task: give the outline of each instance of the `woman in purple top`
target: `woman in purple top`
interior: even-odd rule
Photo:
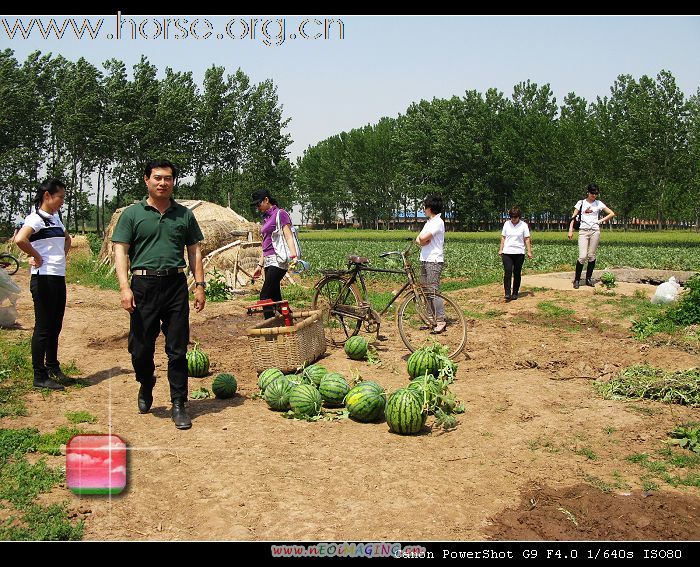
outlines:
[[[265,278],[260,294],[260,300],[269,299],[276,301],[282,301],[280,283],[289,268],[294,266],[298,257],[298,251],[291,230],[292,223],[289,214],[284,210],[278,207],[277,201],[272,197],[267,189],[261,189],[253,192],[251,206],[257,207],[258,211],[264,216],[261,229],[263,254],[253,275],[253,279],[258,279],[264,267],[265,273]],[[277,252],[272,238],[278,224],[278,218],[286,246],[286,252],[281,251],[279,242]],[[274,309],[264,309],[265,318],[274,317]]]

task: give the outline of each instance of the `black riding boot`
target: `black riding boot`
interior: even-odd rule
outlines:
[[[594,260],[592,261],[588,261],[586,273],[586,285],[591,287],[595,287],[592,281],[592,273],[593,273],[596,261]]]
[[[578,289],[580,285],[580,281],[583,268],[583,264],[577,261],[575,270],[575,278],[573,284],[574,289]]]

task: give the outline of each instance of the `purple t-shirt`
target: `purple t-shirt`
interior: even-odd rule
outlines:
[[[276,229],[276,220],[278,210],[280,214],[280,226],[290,225],[292,224],[290,215],[284,210],[274,205],[263,214],[263,221],[261,229],[263,256],[271,256],[275,254],[271,235]]]

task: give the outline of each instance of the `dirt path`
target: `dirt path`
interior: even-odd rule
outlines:
[[[671,371],[697,366],[697,358],[679,349],[651,347],[628,338],[628,325],[612,317],[609,306],[585,288],[576,293],[564,278],[526,276],[521,299],[505,305],[499,285],[452,293],[467,310],[485,315],[470,320],[468,357],[461,359],[453,390],[467,405],[455,431],[426,431],[411,438],[390,434],[385,423],[362,424],[351,421],[311,423],[285,419],[268,409],[263,401],[249,398],[258,389],[244,329],[250,321],[241,315],[246,300],[208,305],[203,313],[191,315],[192,335],[210,355],[213,372],[231,371],[239,378],[239,394],[232,400],[190,400],[194,426],[189,431],[177,431],[170,418],[162,338],[157,347],[158,380],[152,413],[139,415],[136,406],[137,388],[126,346],[128,316],[119,306],[117,293],[70,285],[59,356],[64,363],[74,359],[91,386],[46,396],[32,392],[28,398],[29,417],[0,419],[0,427],[34,426],[45,432],[67,424],[66,411],[87,410],[99,419],[89,430],[120,435],[130,445],[128,491],[115,499],[79,497],[57,488],[47,500],[69,500],[76,513],[86,518],[85,538],[99,540],[322,540],[326,541],[536,539],[653,539],[700,539],[697,490],[662,486],[648,498],[631,498],[623,494],[641,493],[640,466],[625,459],[629,454],[656,451],[670,430],[681,421],[698,420],[698,410],[655,403],[607,401],[594,394],[590,383],[634,363],[648,362]],[[384,330],[389,339],[378,344],[381,366],[348,360],[339,349],[331,350],[322,364],[347,375],[352,369],[392,390],[407,382],[405,363],[407,353],[391,324]],[[609,483],[620,478],[629,488],[612,490],[604,507],[586,509],[590,515],[573,533],[570,522],[552,503],[558,498],[596,498],[595,479]],[[535,306],[545,299],[570,307],[584,332],[571,332],[544,319]],[[517,511],[525,513],[533,486],[545,491],[550,508],[538,507],[531,523],[511,520]],[[23,290],[19,305],[21,326],[30,331],[34,320],[26,275],[16,279]],[[619,504],[623,516],[636,513],[636,521],[606,521]],[[191,389],[211,385],[211,378],[191,379]],[[648,505],[656,502],[671,513],[663,517]],[[687,519],[681,526],[672,523],[679,515]],[[586,448],[595,453],[595,461],[586,455]],[[569,285],[559,289],[558,278]]]

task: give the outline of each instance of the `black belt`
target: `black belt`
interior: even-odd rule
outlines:
[[[157,276],[159,277],[175,275],[179,273],[184,273],[185,268],[169,268],[161,270],[139,269],[132,270],[132,276]]]

